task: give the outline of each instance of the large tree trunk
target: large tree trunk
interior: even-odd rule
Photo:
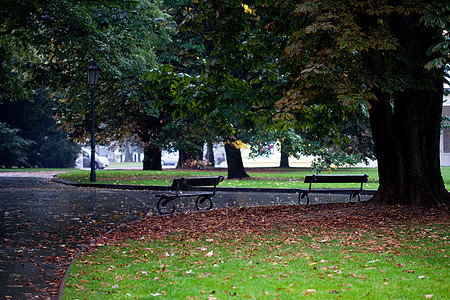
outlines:
[[[228,167],[228,179],[232,179],[234,178],[239,179],[251,177],[246,173],[243,163],[240,149],[236,148],[233,143],[237,139],[233,137],[229,137],[225,143],[225,148],[226,156]]]
[[[280,164],[280,168],[289,168],[289,158],[285,151],[284,150],[284,146],[282,141],[281,143],[281,153]]]
[[[389,204],[398,204],[418,206],[436,206],[449,204],[449,195],[445,188],[440,170],[439,153],[440,125],[442,106],[443,89],[442,84],[442,70],[426,71],[423,66],[429,58],[426,54],[427,49],[436,42],[434,29],[426,31],[416,26],[418,17],[410,16],[393,19],[393,30],[398,34],[400,47],[405,50],[405,61],[399,62],[397,67],[404,72],[403,76],[412,79],[410,87],[392,94],[383,93],[380,88],[372,89],[379,100],[371,102],[370,115],[371,126],[378,164],[380,186],[377,192],[371,200],[372,203]],[[383,54],[379,51],[374,51],[366,56],[366,66],[369,71],[376,76],[384,75],[385,71]],[[392,106],[392,95],[394,101]]]
[[[133,162],[133,155],[131,147],[131,145],[128,141],[124,146],[124,150],[125,162]]]
[[[161,151],[159,148],[147,147],[144,150],[143,170],[162,170],[161,157]]]
[[[185,151],[181,149],[180,151],[179,149],[179,158],[177,166],[177,168],[184,169],[203,169],[203,165],[201,157],[202,155],[198,153],[188,153]]]
[[[281,151],[280,166],[280,168],[287,168],[291,167],[289,165],[289,158],[287,154],[283,151]]]
[[[212,143],[213,142],[208,142],[207,145],[207,149],[205,157],[207,162],[207,165],[211,167],[215,167],[215,166],[214,147]]]
[[[187,150],[181,149],[179,151],[179,160],[177,166],[177,168],[186,169],[203,169],[203,164],[202,160],[203,152],[203,143],[197,143],[197,145],[196,149],[191,148],[190,151],[185,151]]]

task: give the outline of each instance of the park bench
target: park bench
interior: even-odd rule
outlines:
[[[313,174],[315,175],[309,175],[305,176],[304,182],[309,184],[309,189],[299,189],[299,204],[301,204],[301,199],[304,199],[306,196],[307,201],[306,204],[309,204],[309,193],[319,191],[323,192],[323,190],[312,189],[312,184],[315,183],[361,183],[360,189],[339,189],[338,191],[346,192],[350,192],[350,199],[357,197],[359,203],[361,199],[360,194],[363,189],[363,183],[368,182],[369,175],[366,174],[362,175],[319,175]]]
[[[159,198],[156,206],[160,214],[169,214],[175,212],[175,205],[174,200],[181,197],[197,197],[195,203],[197,209],[200,210],[210,209],[214,206],[211,198],[216,194],[216,186],[225,179],[221,176],[216,177],[206,177],[184,178],[178,178],[174,179],[169,192],[154,195]],[[206,187],[208,186],[213,187],[212,191],[203,191],[198,189],[198,187]]]

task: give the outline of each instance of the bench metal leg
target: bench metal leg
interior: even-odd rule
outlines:
[[[307,191],[301,191],[299,194],[299,199],[298,197],[299,204],[303,204],[301,203],[301,199],[305,198],[306,196],[307,200],[306,204],[309,204],[309,192]]]
[[[208,210],[212,209],[213,205],[213,204],[212,200],[210,196],[198,196],[195,202],[196,206],[196,208],[199,210]]]
[[[352,198],[358,197],[358,202],[362,201],[361,200],[360,193],[360,191],[351,191],[350,197],[350,201]]]
[[[172,200],[176,198],[172,198],[164,196],[162,198],[161,196],[157,203],[157,209],[159,213],[164,214],[170,214],[174,212],[175,210],[175,205],[173,201]]]

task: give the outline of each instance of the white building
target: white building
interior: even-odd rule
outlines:
[[[450,129],[445,129],[441,132],[440,145],[440,162],[441,166],[450,166]],[[450,117],[450,95],[444,95],[443,110],[443,116],[445,116]],[[449,94],[450,92],[450,87],[447,85],[445,85],[444,88]]]

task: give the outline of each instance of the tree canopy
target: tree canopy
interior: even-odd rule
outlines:
[[[121,123],[129,111],[129,102],[136,103],[143,97],[142,74],[155,65],[156,48],[167,41],[170,35],[172,23],[169,17],[161,11],[159,2],[143,0],[109,1],[72,1],[68,0],[24,1],[7,1],[1,10],[0,41],[0,78],[5,78],[0,84],[0,100],[18,101],[31,98],[40,90],[44,90],[48,96],[46,100],[56,111],[61,126],[68,130],[71,139],[85,143],[89,130],[91,117],[88,112],[90,103],[85,70],[94,59],[102,70],[97,92],[96,138],[104,143],[114,140],[121,142],[133,135],[132,123]],[[128,109],[125,114],[121,109]]]
[[[288,84],[282,95],[274,102],[273,119],[282,127],[297,126],[298,122],[306,124],[317,107],[326,106],[335,117],[339,115],[335,104],[343,105],[348,112],[342,115],[344,120],[356,112],[368,113],[379,167],[380,179],[380,189],[372,201],[377,203],[425,205],[442,205],[448,203],[449,196],[443,184],[439,163],[439,126],[441,118],[444,75],[449,57],[448,44],[449,5],[443,1],[328,1],[268,1],[260,0],[244,2],[229,0],[202,2],[202,10],[190,20],[194,29],[205,19],[215,24],[210,37],[214,45],[214,53],[218,58],[210,61],[207,71],[208,77],[217,81],[230,75],[237,65],[251,65],[253,69],[268,65],[266,60],[274,51],[266,50],[264,40],[282,41],[283,56],[275,55],[273,70],[278,70],[288,78]],[[260,30],[248,30],[257,25]],[[335,141],[338,136],[330,135]]]
[[[148,164],[158,168],[161,148],[178,143],[181,148],[205,142],[205,138],[221,137],[232,146],[238,138],[259,143],[253,137],[275,134],[286,141],[285,150],[298,151],[298,147],[289,146],[287,137],[300,137],[306,146],[300,149],[305,153],[319,155],[325,161],[331,161],[330,150],[343,160],[359,154],[362,159],[372,157],[371,136],[379,166],[380,187],[372,202],[385,204],[446,205],[449,197],[442,180],[439,163],[439,134],[441,118],[444,75],[448,70],[450,5],[443,1],[403,0],[359,1],[304,0],[300,1],[236,0],[206,1],[168,0],[163,3],[146,0],[108,1],[26,1],[29,5],[22,10],[17,8],[17,1],[7,1],[1,13],[0,42],[1,73],[0,99],[22,99],[42,87],[58,105],[58,116],[69,130],[72,138],[84,139],[89,125],[87,93],[81,92],[87,89],[84,71],[92,58],[102,67],[102,79],[97,89],[97,134],[102,141],[123,141],[137,136],[148,150]]]
[[[301,132],[301,144],[314,145],[310,147],[289,147],[285,148],[289,155],[298,155],[299,151],[303,154],[314,155],[325,158],[318,160],[318,165],[346,162],[356,162],[358,159],[341,159],[357,153],[361,160],[373,158],[373,149],[367,122],[356,122],[357,118],[367,119],[367,109],[363,115],[354,107],[343,107],[337,103],[335,94],[324,89],[318,92],[323,96],[310,102],[306,110],[297,109],[296,105],[287,102],[286,97],[295,83],[297,66],[290,63],[285,53],[294,30],[303,26],[304,20],[290,13],[295,7],[294,3],[258,1],[249,1],[244,4],[240,1],[210,1],[200,3],[183,24],[185,29],[200,32],[204,35],[205,43],[211,44],[211,55],[207,58],[201,79],[209,90],[200,90],[206,95],[203,100],[197,96],[197,101],[201,102],[206,110],[203,114],[209,114],[213,121],[221,120],[222,127],[226,124],[231,125],[229,132],[237,132],[240,140],[252,135],[256,137],[243,140],[247,143],[258,142],[263,136],[275,138],[271,142],[284,139],[288,128]],[[284,109],[283,105],[289,106],[289,113]],[[259,143],[254,143],[251,148],[257,148]],[[359,145],[356,140],[364,142]],[[326,155],[334,152],[334,156]]]

